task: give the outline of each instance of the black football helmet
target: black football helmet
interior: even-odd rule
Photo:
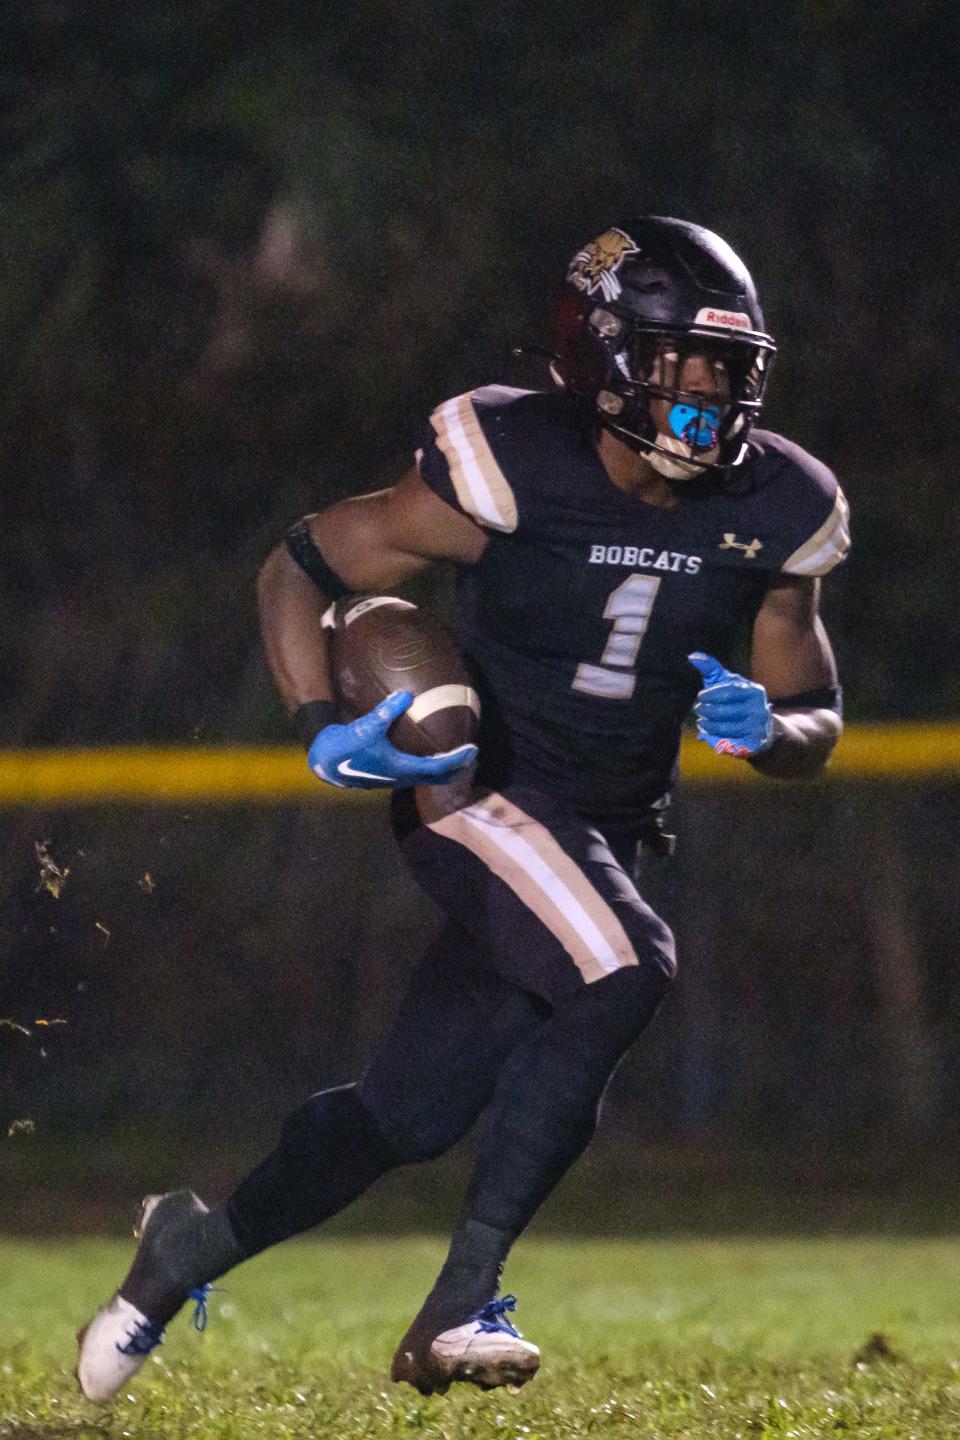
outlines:
[[[649,215],[622,227],[612,227],[578,251],[570,263],[556,313],[554,379],[568,390],[593,402],[599,423],[648,457],[657,470],[671,478],[685,478],[710,469],[735,467],[745,457],[747,436],[760,411],[775,345],[765,328],[751,275],[729,245],[710,230],[675,219]],[[683,356],[692,352],[703,353],[724,370],[723,400],[675,388]],[[669,402],[669,435],[658,430],[650,415],[650,399]]]

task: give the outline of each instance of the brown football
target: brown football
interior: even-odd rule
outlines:
[[[324,625],[330,632],[330,670],[337,698],[346,719],[353,719],[370,711],[394,690],[408,690],[415,698],[409,710],[392,724],[388,738],[399,749],[418,755],[437,754],[477,740],[480,704],[454,638],[435,616],[398,597],[375,595],[352,595],[335,602],[324,615]]]

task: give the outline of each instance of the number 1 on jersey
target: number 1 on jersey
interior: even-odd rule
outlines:
[[[614,699],[630,699],[637,681],[633,670],[641,644],[648,627],[661,578],[634,573],[612,591],[604,608],[604,618],[613,621],[613,629],[599,664],[580,662],[571,687],[588,694]]]

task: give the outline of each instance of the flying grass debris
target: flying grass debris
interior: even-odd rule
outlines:
[[[70,873],[69,867],[61,868],[49,853],[50,840],[34,842],[35,853],[40,869],[37,892],[43,889],[47,890],[55,899],[59,899],[66,880]]]
[[[9,1018],[0,1018],[0,1028],[7,1028],[13,1031],[20,1033],[29,1038],[32,1036],[32,1031],[27,1027]]]
[[[8,1028],[29,1038],[33,1038],[33,1030],[29,1027],[8,1017],[0,1017],[0,1028]],[[37,1018],[32,1022],[34,1028],[45,1028],[61,1026],[65,1026],[69,1023],[65,1018],[56,1017],[54,1018]]]

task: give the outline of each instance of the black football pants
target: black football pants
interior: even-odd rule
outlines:
[[[430,791],[398,792],[394,807],[395,830],[413,875],[447,914],[447,924],[415,973],[392,1029],[359,1084],[315,1095],[288,1119],[278,1149],[243,1182],[227,1206],[231,1224],[249,1254],[335,1214],[390,1168],[435,1157],[450,1148],[486,1109],[487,1121],[458,1231],[486,1236],[494,1250],[477,1260],[476,1296],[466,1295],[465,1310],[489,1297],[506,1251],[592,1136],[602,1092],[620,1059],[654,1014],[675,969],[671,932],[643,901],[604,836],[557,800],[534,790],[507,788],[444,816]],[[440,1305],[443,1323],[460,1323],[453,1311]]]

